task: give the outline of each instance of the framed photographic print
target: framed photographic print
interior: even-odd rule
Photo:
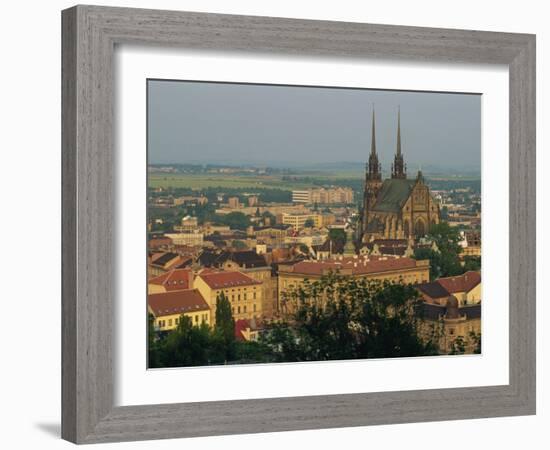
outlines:
[[[262,432],[529,414],[535,413],[535,37],[530,35],[87,6],[77,6],[63,12],[63,438],[82,443]]]

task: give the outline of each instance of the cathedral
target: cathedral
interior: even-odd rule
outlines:
[[[382,181],[381,170],[376,148],[375,123],[375,115],[373,110],[372,121],[372,128],[371,149],[366,168],[365,186],[359,228],[359,243],[366,243],[376,239],[412,239],[419,238],[428,233],[430,225],[440,223],[440,209],[424,179],[420,170],[415,178],[409,180],[406,175],[406,166],[402,152],[401,145],[400,112],[398,114],[396,151],[391,169],[391,178]]]

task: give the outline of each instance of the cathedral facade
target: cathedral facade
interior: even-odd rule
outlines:
[[[377,239],[417,239],[427,234],[430,226],[440,222],[440,208],[419,170],[415,178],[408,179],[401,147],[400,112],[398,112],[397,137],[396,151],[391,169],[391,179],[382,180],[381,167],[376,150],[375,117],[373,110],[371,149],[366,168],[365,184],[359,228],[359,243],[365,243]]]

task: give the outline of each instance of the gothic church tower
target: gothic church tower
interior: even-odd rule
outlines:
[[[365,185],[362,210],[360,236],[358,238],[359,242],[366,230],[369,212],[376,201],[376,197],[381,186],[382,186],[381,165],[379,161],[376,149],[375,118],[375,113],[373,108],[372,117],[371,149],[367,165],[366,166]]]
[[[400,120],[400,108],[398,111],[397,142],[396,152],[391,170],[391,178],[396,179],[406,179],[406,164],[405,164],[401,149],[401,143]]]

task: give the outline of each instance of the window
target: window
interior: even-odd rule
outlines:
[[[244,299],[246,302],[247,298],[247,293],[244,293]]]
[[[172,326],[172,319],[168,319],[168,326]]]
[[[253,304],[253,311],[256,312],[256,304]]]
[[[175,320],[175,324],[178,325],[179,323],[179,318],[176,318]]]
[[[246,313],[247,312],[247,308],[246,304],[243,308],[243,312]]]
[[[199,317],[197,314],[195,317],[195,323],[198,323],[199,321]]]
[[[238,294],[237,299],[239,302],[241,300],[241,296],[242,295]]]
[[[239,306],[237,310],[238,314],[242,313],[241,312],[241,307]]]
[[[256,292],[254,292],[253,294],[253,298],[255,301],[256,297]]]

